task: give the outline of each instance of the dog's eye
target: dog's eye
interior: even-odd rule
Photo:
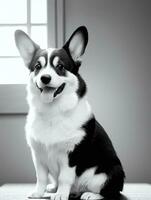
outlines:
[[[42,66],[41,66],[40,62],[37,62],[35,66],[36,71],[37,70],[40,70]]]
[[[59,64],[56,66],[57,70],[62,71],[66,70],[65,69],[63,65],[61,64]]]

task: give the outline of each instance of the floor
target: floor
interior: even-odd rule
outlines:
[[[0,186],[0,200],[25,200],[29,199],[27,197],[34,187],[34,185],[32,184],[3,184],[5,185]],[[124,189],[119,199],[110,199],[111,200],[151,200],[151,184],[125,184]],[[46,193],[46,197],[42,198],[45,199],[49,199],[49,198]],[[104,200],[108,200],[108,199],[104,199]]]

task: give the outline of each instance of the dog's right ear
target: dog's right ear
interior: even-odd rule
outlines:
[[[21,30],[16,30],[15,33],[15,39],[16,45],[22,58],[23,58],[25,65],[29,68],[30,68],[30,64],[34,55],[35,55],[35,52],[39,49],[40,49],[39,45],[38,45],[30,39],[30,38],[26,33]]]
[[[76,29],[68,40],[63,47],[71,57],[76,64],[78,64],[79,67],[81,63],[81,59],[85,51],[88,41],[88,32],[86,27],[85,26],[81,26]]]

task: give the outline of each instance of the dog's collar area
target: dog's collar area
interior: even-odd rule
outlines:
[[[57,88],[46,86],[44,88],[40,88],[36,82],[37,89],[38,88],[39,89],[41,93],[42,93],[44,89],[48,91],[48,92],[52,92],[50,91],[54,92],[53,96],[54,98],[62,92],[65,86],[65,83],[62,84]]]

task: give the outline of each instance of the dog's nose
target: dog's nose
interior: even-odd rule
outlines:
[[[47,84],[51,81],[51,76],[46,74],[42,76],[41,75],[41,79],[42,83]]]

